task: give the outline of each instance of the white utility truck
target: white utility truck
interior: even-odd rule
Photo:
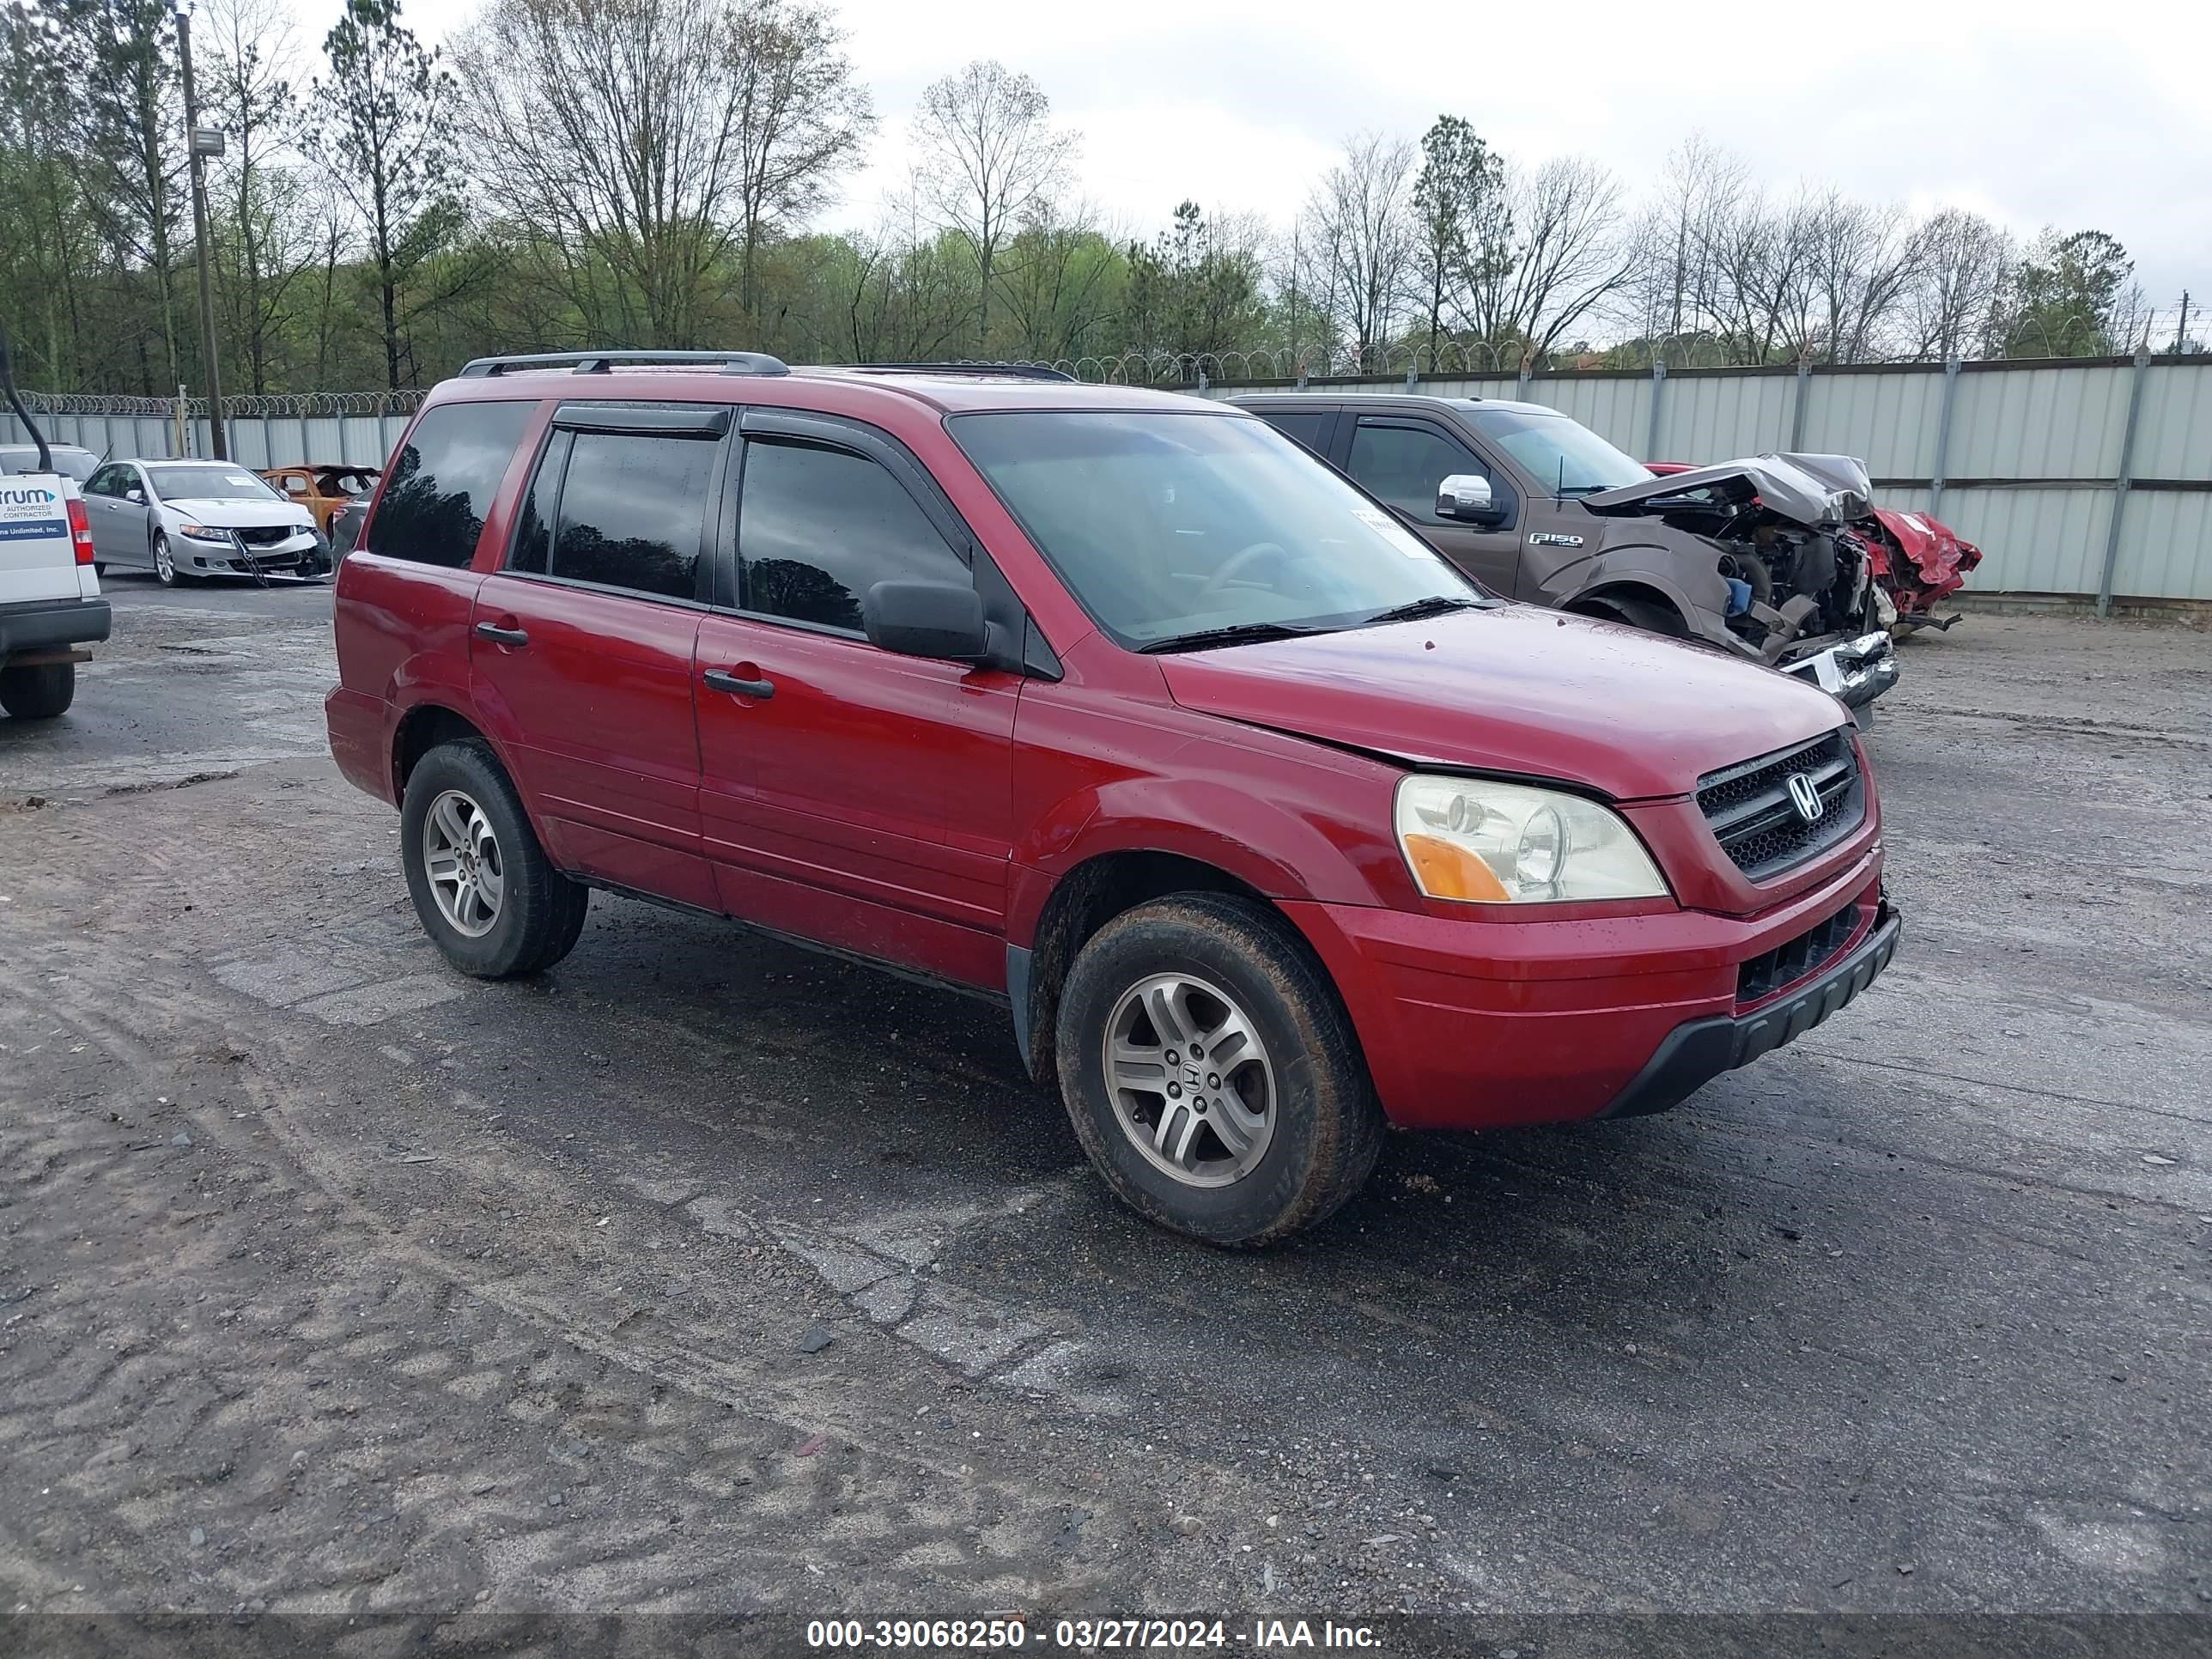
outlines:
[[[76,664],[91,659],[87,646],[109,638],[112,607],[100,594],[88,514],[75,479],[55,466],[46,443],[15,389],[3,332],[0,334],[0,391],[39,451],[33,471],[0,475],[0,709],[16,720],[48,720],[67,710],[74,698]]]

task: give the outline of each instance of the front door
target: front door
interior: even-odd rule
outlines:
[[[861,601],[873,583],[895,578],[970,582],[983,556],[918,463],[881,434],[858,423],[754,410],[746,413],[735,552],[725,605],[702,623],[697,649],[702,834],[726,909],[745,920],[967,983],[1002,984],[1006,886],[1012,839],[1012,735],[1021,679],[1005,672],[889,653],[866,641]],[[987,598],[1004,586],[985,565]]]
[[[1394,416],[1360,416],[1351,435],[1346,470],[1353,478],[1382,500],[1458,568],[1500,596],[1514,597],[1520,574],[1519,497],[1502,470],[1486,465],[1457,438],[1436,423],[1419,417]],[[1479,526],[1440,517],[1435,510],[1437,487],[1447,476],[1480,475],[1490,480],[1498,523]]]
[[[115,462],[100,467],[82,490],[96,558],[100,563],[137,567],[151,565],[149,512],[143,502],[144,482],[136,470],[127,463]],[[136,489],[141,494],[141,501],[130,501],[127,492]]]
[[[716,908],[713,882],[701,852],[692,661],[712,561],[707,556],[720,483],[727,410],[568,405],[555,415],[510,548],[476,592],[469,648],[477,701],[509,735],[510,763],[556,862],[568,870],[702,908]]]

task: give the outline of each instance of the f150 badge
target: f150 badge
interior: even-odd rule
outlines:
[[[1532,532],[1528,538],[1528,544],[1534,546],[1581,547],[1585,540],[1582,536],[1556,532]]]

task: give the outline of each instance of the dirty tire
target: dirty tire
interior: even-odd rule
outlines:
[[[443,743],[422,757],[409,775],[402,807],[401,856],[408,888],[421,925],[452,964],[471,976],[489,979],[517,978],[548,969],[570,952],[581,932],[589,902],[589,890],[556,871],[538,841],[514,786],[489,745],[478,739]],[[503,889],[497,918],[488,931],[473,938],[447,922],[433,895],[424,859],[425,823],[432,804],[448,790],[463,792],[479,805],[496,836],[503,870]]]
[[[1384,1125],[1358,1042],[1335,988],[1285,922],[1259,902],[1218,894],[1190,892],[1152,901],[1116,915],[1085,944],[1069,972],[1060,1004],[1055,1046],[1063,1099],[1084,1149],[1115,1192],[1136,1212],[1163,1226],[1214,1244],[1243,1248],[1265,1246],[1324,1219],[1360,1189],[1376,1164]],[[1176,1181],[1141,1156],[1124,1133],[1104,1079],[1103,1048],[1107,1022],[1123,993],[1149,975],[1181,971],[1209,978],[1240,1000],[1278,1065],[1277,1121],[1264,1154],[1249,1171],[1224,1187],[1195,1188]]]
[[[76,682],[76,664],[64,663],[17,667],[0,671],[0,708],[18,720],[40,720],[56,717],[69,709],[73,701]]]
[[[1637,629],[1669,637],[1683,638],[1686,631],[1681,617],[1667,605],[1626,596],[1607,596],[1585,600],[1573,608],[1577,614],[1624,623]]]

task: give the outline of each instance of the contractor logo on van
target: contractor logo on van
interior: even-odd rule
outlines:
[[[69,538],[70,532],[63,496],[57,491],[37,485],[12,485],[0,488],[0,542],[40,539],[52,537]]]

